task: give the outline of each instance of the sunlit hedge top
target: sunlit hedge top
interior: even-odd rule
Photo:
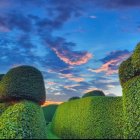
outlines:
[[[3,78],[0,85],[0,100],[2,101],[14,99],[25,99],[34,101],[38,103],[42,103],[44,102],[46,97],[45,92],[45,88],[44,84],[43,77],[40,71],[33,67],[29,66],[21,66],[14,68],[8,71],[8,72]]]
[[[93,96],[105,96],[104,92],[100,90],[95,90],[90,92],[89,92],[85,94],[84,94],[82,98]]]

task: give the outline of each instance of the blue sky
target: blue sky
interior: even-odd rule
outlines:
[[[21,65],[32,65],[42,71],[45,81],[47,100],[52,101],[65,101],[74,96],[81,96],[85,93],[92,90],[97,89],[103,90],[106,95],[114,94],[121,97],[122,93],[118,76],[118,70],[119,64],[130,56],[133,50],[140,39],[140,19],[139,15],[140,11],[140,0],[72,0],[66,1],[68,0],[0,0],[0,64],[1,66],[0,73],[6,73],[10,68]]]

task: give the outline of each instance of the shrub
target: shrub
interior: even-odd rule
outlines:
[[[130,58],[125,61],[120,65],[119,72],[120,81],[123,89],[123,104],[125,119],[125,128],[124,130],[125,138],[135,139],[139,139],[140,137],[140,67],[140,43],[139,43],[134,51],[134,52]]]
[[[130,80],[123,85],[123,101],[124,107],[125,123],[126,121],[125,126],[125,138],[130,139],[139,139],[140,137],[140,76],[138,76]]]
[[[90,92],[89,92],[85,94],[84,94],[82,98],[93,96],[105,96],[104,92],[100,90],[95,90]]]
[[[45,139],[46,137],[46,128],[45,121],[44,117],[43,112],[40,106],[33,102],[24,100],[25,101],[21,101],[9,106],[0,116],[0,139]]]
[[[5,74],[0,74],[0,81],[1,81]]]
[[[43,78],[41,72],[39,71],[35,68],[30,66],[20,66],[15,68],[14,68],[9,71],[3,78],[0,85],[0,100],[3,101],[11,99],[25,99],[37,102],[38,103],[42,103],[44,102],[46,97],[45,92],[45,88]]]
[[[76,97],[72,97],[67,101],[77,100],[75,99],[80,99],[80,97],[78,97],[74,96]]]
[[[43,109],[44,114],[46,122],[46,124],[50,124],[48,123],[51,122],[55,113],[56,110],[58,106],[57,104],[54,104],[50,105],[42,107]]]
[[[99,139],[103,138],[106,139],[111,138],[109,139],[123,138],[123,120],[122,101],[121,97],[105,97],[101,96],[103,97],[89,97],[78,100],[70,101],[72,102],[67,102],[62,104],[58,107],[54,117],[53,120],[51,128],[54,133],[58,136],[65,139],[95,139],[99,138]]]

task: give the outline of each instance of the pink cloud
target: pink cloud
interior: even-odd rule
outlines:
[[[48,82],[45,84],[51,85],[55,85],[57,83],[53,82]]]
[[[66,63],[70,65],[81,65],[86,63],[92,58],[92,54],[87,52],[86,53],[82,53],[72,52],[67,50],[63,50],[59,51],[58,49],[54,48],[52,48],[52,49],[61,60]]]
[[[128,58],[130,55],[130,53],[129,53],[127,54],[126,54],[119,56],[116,58],[110,60],[102,65],[100,68],[96,69],[88,69],[89,71],[97,73],[105,72],[107,76],[108,75],[111,75],[117,73],[118,73],[118,68],[115,67],[118,67],[119,66],[121,62]],[[113,68],[114,66],[115,68]]]
[[[59,74],[60,76],[60,78],[67,78],[69,80],[76,82],[81,82],[85,81],[85,79],[81,77],[76,77],[71,74]]]

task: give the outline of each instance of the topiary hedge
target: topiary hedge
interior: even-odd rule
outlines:
[[[46,122],[46,124],[49,124],[52,120],[56,110],[58,106],[57,104],[54,104],[50,105],[42,107],[43,109],[44,114]]]
[[[100,90],[94,90],[92,91],[87,93],[82,96],[82,98],[93,96],[105,96],[104,92]]]
[[[46,128],[45,121],[42,109],[40,106],[33,102],[24,100],[11,105],[3,111],[3,112],[0,116],[0,139],[46,139]]]
[[[36,68],[29,66],[20,66],[15,68],[14,68],[10,70],[9,71],[3,78],[0,84],[0,101],[2,101],[14,99],[25,99],[37,102],[38,103],[43,103],[45,100],[46,96],[45,92],[45,88],[44,84],[43,77],[40,71],[39,72]]]
[[[101,96],[103,97],[89,97],[78,100],[70,101],[72,102],[67,102],[62,104],[58,107],[52,122],[52,126],[51,128],[54,133],[58,136],[65,139],[110,139],[123,138],[123,116],[122,105],[122,101],[121,97],[105,97]]]
[[[140,43],[139,43],[133,53],[131,57],[125,61],[120,65],[119,72],[120,81],[123,89],[123,104],[125,119],[125,128],[124,130],[125,138],[135,139],[139,139],[140,137]]]

